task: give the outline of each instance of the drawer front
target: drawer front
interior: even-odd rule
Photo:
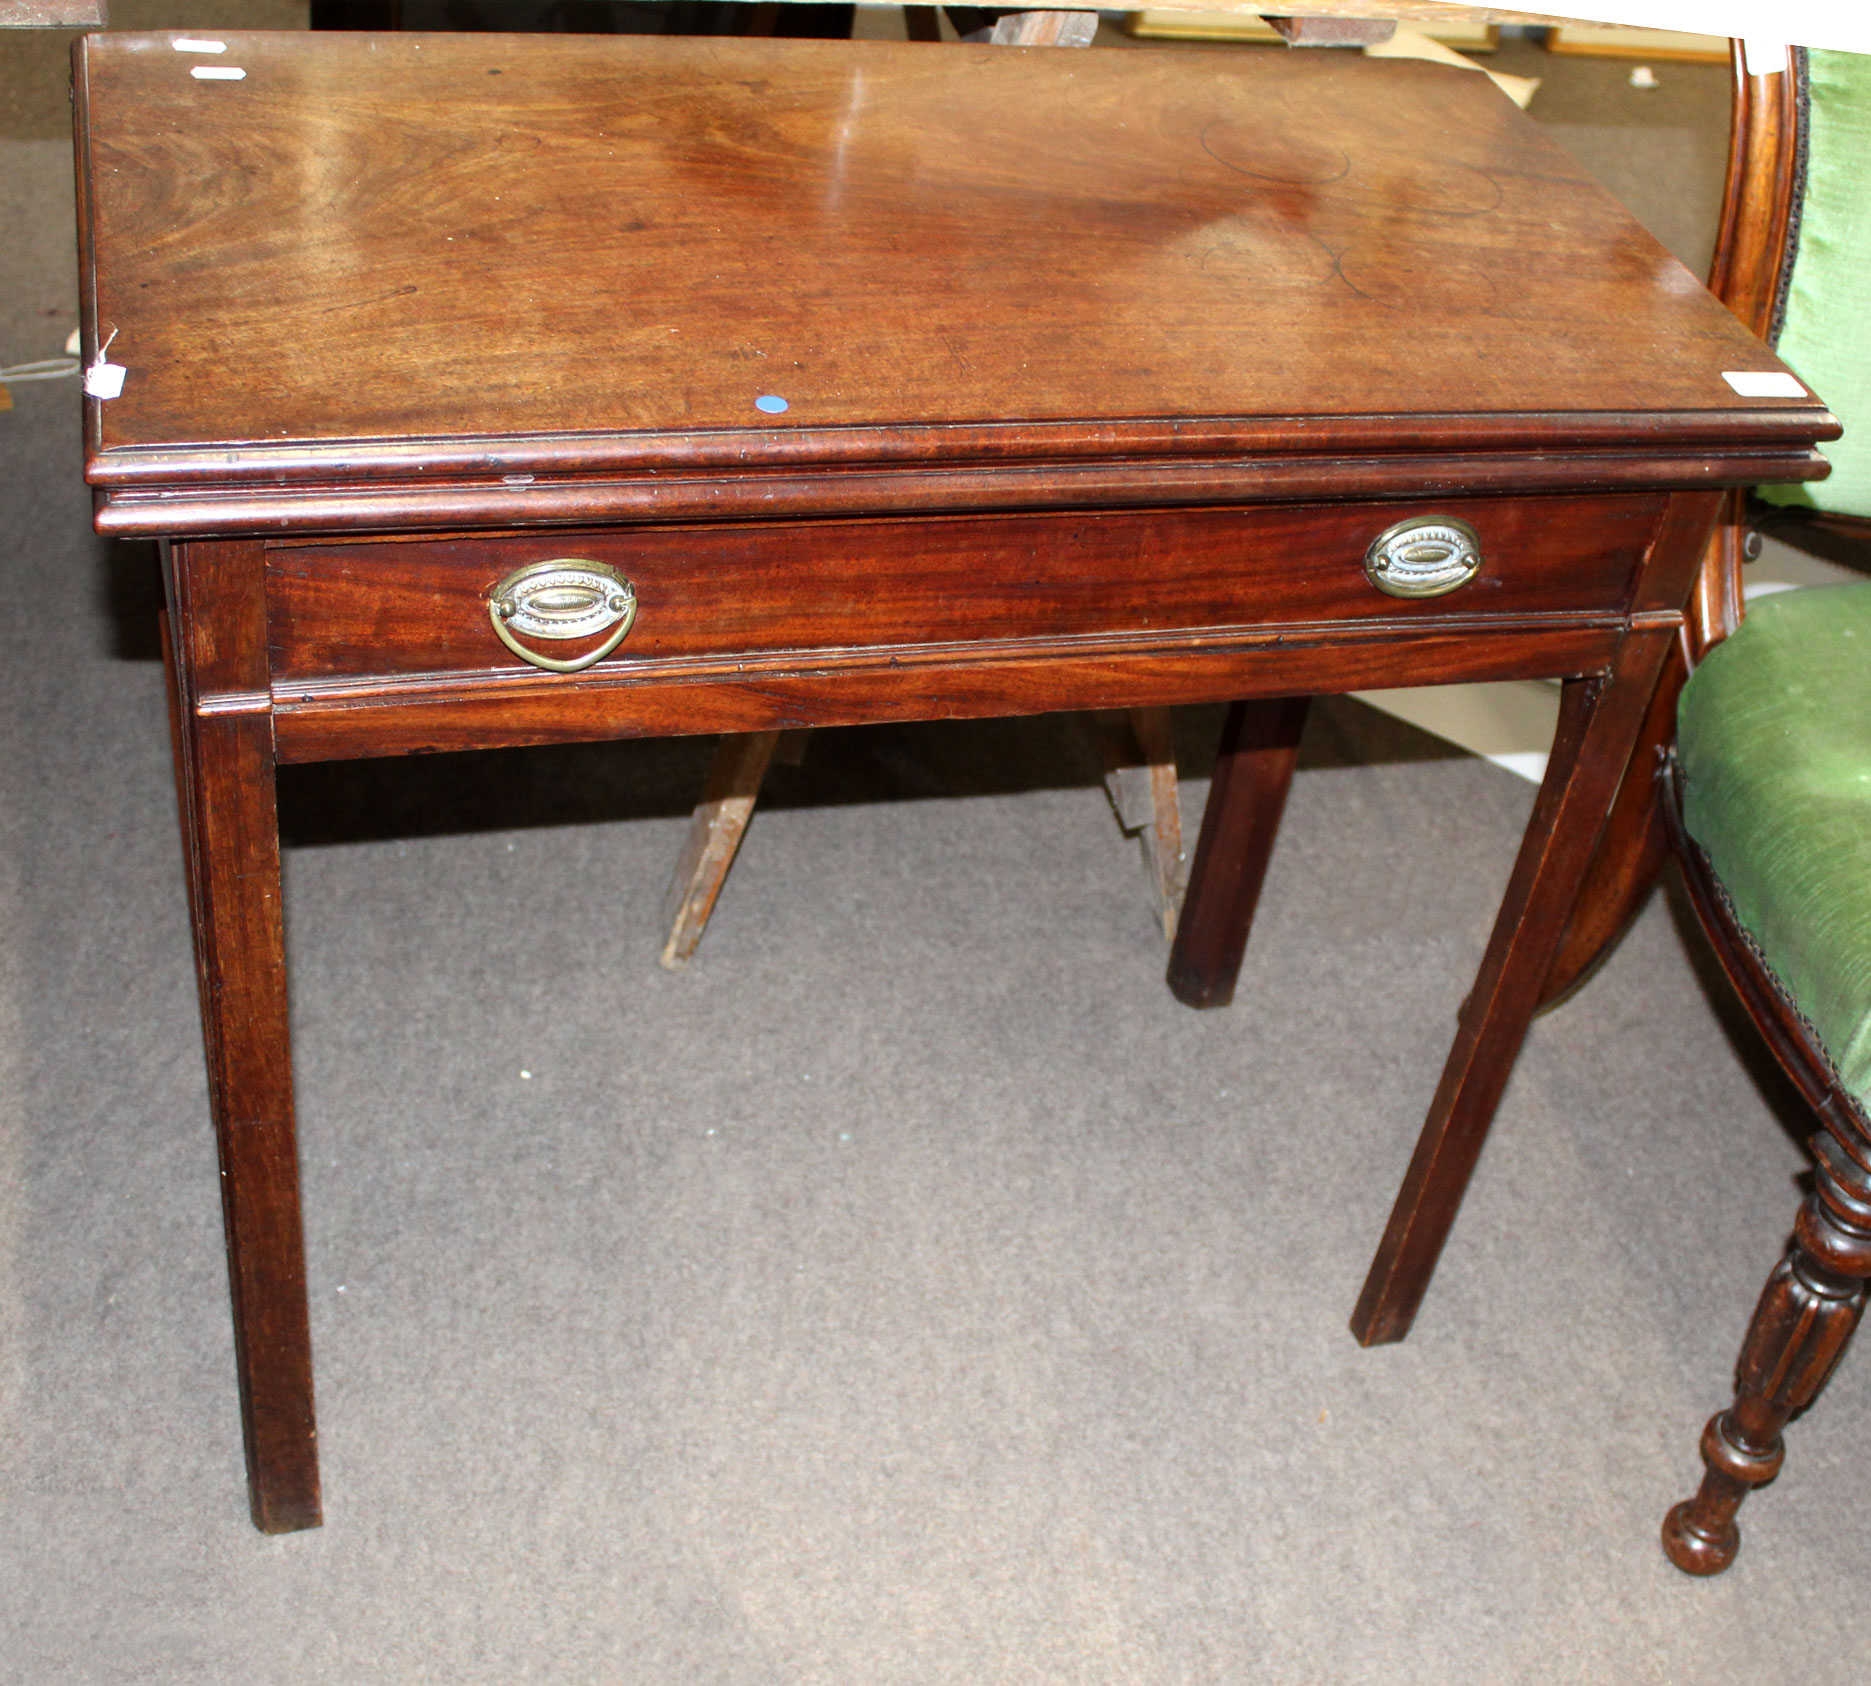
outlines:
[[[823,651],[1184,634],[1222,628],[1618,612],[1626,604],[1633,574],[1658,524],[1665,498],[1644,494],[1609,497],[1460,498],[1422,502],[624,529],[275,545],[268,552],[268,613],[274,683],[528,668],[498,635],[488,608],[502,582],[529,565],[561,558],[599,564],[631,583],[636,607],[626,638],[593,670],[601,675],[668,662]],[[1366,550],[1395,523],[1450,518],[1473,528],[1482,560],[1471,578],[1443,594],[1413,599],[1387,594],[1366,573]],[[574,661],[605,643],[602,630],[583,640],[520,641],[545,657]]]

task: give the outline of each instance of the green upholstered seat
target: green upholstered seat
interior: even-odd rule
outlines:
[[[1847,1091],[1871,1109],[1871,582],[1783,592],[1754,603],[1739,630],[1711,651],[1686,684],[1678,710],[1678,754],[1684,774],[1684,828],[1708,857],[1740,920],[1793,1003],[1813,1027]]]
[[[1814,51],[1808,54],[1809,129],[1806,189],[1800,208],[1797,248],[1777,352],[1827,403],[1844,427],[1842,439],[1819,447],[1834,465],[1830,477],[1822,482],[1761,488],[1761,495],[1770,502],[1871,518],[1871,54]]]

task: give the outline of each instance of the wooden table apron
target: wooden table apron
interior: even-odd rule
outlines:
[[[1813,442],[1836,427],[1812,399],[1736,407],[1715,373],[1773,361],[1491,90],[1406,68],[1373,119],[1362,70],[1275,60],[1224,76],[1195,58],[1169,77],[1153,55],[923,55],[794,44],[228,36],[259,103],[212,105],[185,131],[163,103],[193,102],[167,37],[94,38],[77,56],[86,360],[125,359],[125,397],[90,404],[88,462],[102,531],[162,536],[172,724],[223,1199],[253,1518],[274,1532],[321,1519],[289,1048],[274,769],[283,762],[630,737],[1229,700],[1231,711],[1170,972],[1185,1001],[1228,999],[1312,693],[1541,675],[1566,681],[1551,762],[1416,1154],[1353,1322],[1367,1343],[1405,1333],[1454,1217],[1687,598],[1723,486],[1823,473]],[[540,389],[511,377],[498,320],[481,323],[429,392],[411,391],[397,300],[416,298],[435,334],[465,305],[456,259],[416,245],[485,231],[434,179],[480,145],[489,170],[472,199],[534,192],[511,138],[566,119],[565,99],[630,74],[663,101],[634,158],[640,230],[776,171],[811,176],[835,150],[837,192],[872,168],[893,185],[861,219],[833,194],[786,285],[857,247],[867,268],[846,278],[900,339],[900,363],[852,362],[820,316],[737,325],[722,355],[674,365],[666,341],[722,333],[719,300],[638,302],[664,326],[616,351],[635,372],[691,368],[668,422],[644,418],[642,384],[598,385],[585,429],[559,377],[600,365],[534,334]],[[1490,280],[1495,314],[1456,320],[1480,295],[1440,296],[1421,258],[1343,288],[1281,230],[1385,225],[1386,251],[1448,238],[1442,221],[1410,219],[1412,158],[1471,144],[1511,205],[1523,180],[1555,249],[1491,257],[1566,319],[1498,380],[1488,364],[1359,369],[1330,349],[1389,330],[1446,347],[1546,333]],[[1208,318],[1149,267],[1175,259],[1199,293],[1219,245],[1186,264],[1176,196],[1265,225],[1266,249],[1303,268],[1307,368]],[[1074,323],[1084,365],[1029,333],[1023,289],[957,269],[944,283],[976,294],[944,330],[875,284],[925,212],[912,189],[936,172],[945,241],[983,219],[1060,278],[1050,309]],[[608,569],[634,587],[636,617],[621,647],[582,673],[543,672],[502,645],[488,607],[516,569],[555,558]],[[1152,210],[1113,151],[1121,218],[1035,130],[1024,184],[994,170],[1023,90],[1045,124],[1112,120],[1163,187]],[[1480,568],[1446,595],[1404,600],[1374,585],[1366,553],[1391,526],[1461,521],[1477,536]],[[1257,180],[1211,122],[1177,138],[1189,104],[1292,111],[1323,95],[1312,128],[1283,141],[1285,180]],[[421,174],[302,181],[314,115],[327,150],[398,110]],[[604,247],[590,289],[639,254],[552,215],[540,188],[534,239],[557,262],[579,241]],[[1117,240],[1127,281],[1180,323],[1170,333],[1071,270]],[[823,126],[862,70],[910,113],[871,130]],[[510,75],[502,125],[469,144],[461,82]],[[690,221],[682,249],[730,269],[749,234]],[[369,261],[329,274],[329,257],[402,192]],[[221,221],[189,223],[164,174],[188,160]],[[720,419],[784,384],[801,425]],[[748,140],[734,113],[757,82],[763,107],[806,114]],[[345,337],[360,279],[387,284],[372,334]],[[1372,123],[1389,173],[1376,199],[1352,191]],[[174,330],[176,314],[229,324],[212,358]],[[995,155],[955,166],[975,97]],[[1613,365],[1575,354],[1582,319],[1625,347]],[[791,333],[801,352],[785,375],[740,366]],[[1047,412],[1006,423],[991,408],[1017,389]],[[942,147],[919,154],[910,122],[942,112]],[[391,56],[405,82],[373,109],[370,83]],[[565,315],[562,333],[586,346],[602,329]],[[305,325],[330,319],[347,367]],[[677,149],[681,195],[655,197]]]

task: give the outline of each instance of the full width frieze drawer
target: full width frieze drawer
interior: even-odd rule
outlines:
[[[496,622],[514,603],[503,583],[546,561],[568,564],[574,608],[580,580],[619,581],[631,597],[628,633],[593,671],[603,673],[673,661],[797,652],[1175,633],[1227,627],[1445,618],[1602,614],[1619,610],[1665,505],[1660,494],[1605,498],[1429,499],[1392,503],[641,528],[274,544],[268,551],[268,622],[274,683],[525,668],[527,659],[503,642]],[[1441,572],[1409,569],[1379,584],[1371,546],[1394,528],[1409,540],[1419,525],[1431,536],[1464,528],[1475,555]],[[517,631],[518,647],[564,663],[595,652],[615,630],[615,616],[586,637],[533,639]]]

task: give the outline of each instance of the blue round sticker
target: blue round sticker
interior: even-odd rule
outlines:
[[[789,407],[788,401],[782,397],[770,394],[757,397],[755,401],[756,408],[767,414],[780,414],[786,412]]]

